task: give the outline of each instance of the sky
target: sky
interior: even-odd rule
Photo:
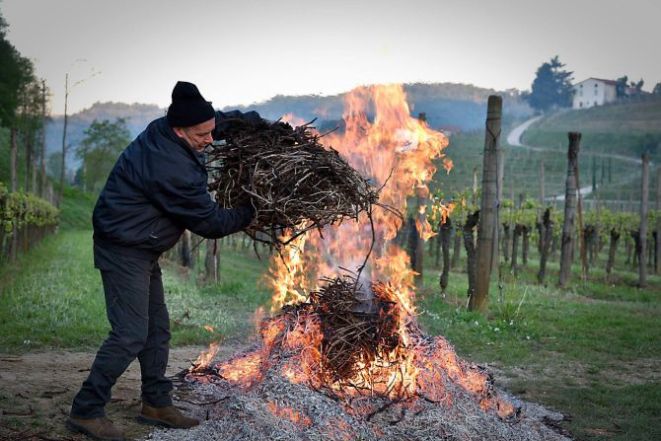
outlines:
[[[45,79],[52,92],[51,113],[63,114],[65,74],[70,74],[69,112],[76,112],[98,101],[139,102],[168,107],[173,86],[179,79],[196,83],[204,97],[218,108],[262,101],[278,94],[336,94],[363,84],[413,82],[456,82],[496,89],[529,89],[538,66],[557,54],[577,81],[590,77],[644,79],[646,91],[661,81],[661,32],[658,25],[661,9],[660,0],[553,0],[409,0],[405,1],[315,0],[231,0],[0,0],[0,9],[9,26],[7,37],[23,55],[33,60],[38,77]]]

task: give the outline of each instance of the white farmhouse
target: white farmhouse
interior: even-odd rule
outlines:
[[[616,86],[617,82],[613,80],[609,80],[594,78],[590,78],[578,83],[573,86],[575,92],[573,100],[573,109],[589,108],[617,100]]]

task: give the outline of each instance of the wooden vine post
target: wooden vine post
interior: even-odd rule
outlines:
[[[420,186],[416,188],[417,222],[411,227],[417,231],[415,238],[415,249],[414,247],[415,258],[413,261],[414,265],[413,269],[416,273],[415,278],[415,282],[416,286],[422,286],[423,282],[423,271],[425,248],[425,243],[421,233],[417,229],[417,225],[424,225],[426,218],[426,209],[428,190],[426,187]]]
[[[540,165],[540,197],[539,202],[542,209],[545,207],[545,164],[544,159],[542,159]]]
[[[501,222],[500,209],[502,206],[501,202],[503,199],[503,187],[504,167],[505,157],[503,148],[498,148],[498,162],[497,169],[498,173],[497,180],[497,194],[498,208],[496,212],[496,216],[494,232],[492,257],[492,265],[491,272],[495,271],[499,269],[500,257],[500,234]],[[500,279],[500,272],[499,274],[499,281]]]
[[[423,272],[425,248],[425,242],[420,231],[416,236],[414,266],[413,270],[417,273],[415,276],[415,282],[416,286],[422,286],[423,282]],[[419,185],[416,189],[417,220],[416,224],[422,227],[426,221],[426,209],[429,190],[424,185]],[[419,113],[418,119],[422,124],[426,124],[426,113]]]
[[[451,264],[450,257],[450,242],[452,230],[452,222],[450,217],[448,217],[445,222],[440,224],[440,236],[442,256],[443,265],[440,280],[441,294],[444,298],[449,281],[449,272]]]
[[[46,199],[46,184],[47,180],[45,164],[46,156],[46,126],[47,122],[46,115],[46,89],[45,80],[42,80],[41,97],[41,107],[42,113],[41,117],[42,121],[41,138],[41,142],[40,147],[41,147],[39,171],[38,190],[39,197]]]
[[[493,243],[497,236],[495,231],[498,227],[499,212],[498,189],[498,169],[499,141],[501,130],[502,108],[502,100],[500,96],[490,95],[488,101],[483,166],[482,188],[480,212],[480,220],[478,228],[475,288],[469,300],[469,310],[485,311],[488,307],[489,285],[493,259],[498,257],[494,253]]]
[[[61,160],[60,181],[60,185],[56,202],[56,204],[59,208],[63,198],[63,190],[65,182],[66,170],[66,162],[67,148],[66,139],[68,119],[67,107],[68,105],[68,96],[69,92],[68,85],[68,72],[65,77],[65,91],[64,114],[63,124],[62,145],[62,156]]]
[[[568,154],[568,168],[566,181],[565,204],[563,228],[562,233],[559,285],[563,287],[567,285],[571,270],[571,259],[574,229],[574,219],[576,206],[577,192],[577,181],[575,174],[578,169],[578,157],[580,146],[581,133],[571,132],[568,135],[569,139]]]
[[[656,239],[654,247],[654,272],[657,274],[661,274],[661,167],[659,167],[656,172]]]
[[[580,240],[579,244],[580,248],[582,275],[582,279],[583,281],[587,280],[588,268],[585,238],[585,233],[582,210],[582,199],[579,175],[579,164],[577,159],[574,163],[574,175],[576,183],[578,216]]]
[[[642,153],[642,168],[641,191],[640,216],[639,236],[640,246],[640,252],[638,260],[639,270],[639,279],[638,286],[644,289],[647,285],[647,217],[648,213],[649,173],[649,159],[647,153]]]

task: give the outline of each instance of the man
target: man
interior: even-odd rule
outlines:
[[[173,406],[169,393],[174,388],[165,375],[168,359],[170,332],[158,259],[161,254],[175,245],[185,229],[207,238],[219,238],[239,231],[248,226],[254,215],[253,207],[246,206],[230,209],[220,209],[211,199],[206,191],[207,175],[203,159],[203,150],[237,119],[262,121],[256,112],[216,112],[192,83],[178,82],[174,88],[167,116],[153,121],[122,153],[110,174],[93,212],[95,267],[101,271],[111,331],[96,355],[89,376],[74,400],[67,427],[101,440],[124,440],[123,432],[104,416],[104,405],[110,401],[112,387],[136,356],[139,360],[142,379],[142,411],[138,418],[142,422],[176,428],[188,428],[200,423],[196,420],[185,416]]]

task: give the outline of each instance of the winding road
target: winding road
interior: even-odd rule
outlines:
[[[543,117],[543,115],[538,115],[529,119],[512,129],[507,136],[507,143],[512,146],[534,151],[541,152],[549,149],[531,146],[522,143],[522,139],[523,135],[528,128]],[[642,164],[642,159],[634,157],[609,153],[590,152],[591,154],[601,158],[611,158],[638,165]],[[592,193],[592,185],[588,185],[580,189],[580,195],[585,196]],[[550,198],[551,200],[555,199],[559,201],[564,201],[566,195],[562,194]],[[632,176],[629,181],[636,179],[636,176]],[[650,169],[653,166],[652,161],[649,162]]]

